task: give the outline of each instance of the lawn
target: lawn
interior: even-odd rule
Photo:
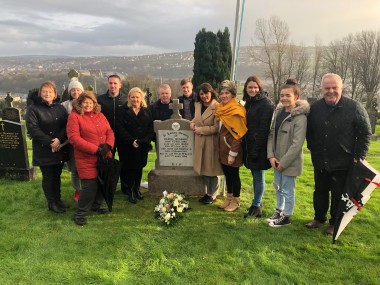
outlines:
[[[90,214],[87,225],[82,227],[74,224],[72,217],[75,207],[69,179],[69,173],[65,170],[62,176],[62,186],[63,200],[72,205],[65,214],[56,214],[47,210],[45,199],[41,190],[41,176],[39,172],[37,181],[25,182],[16,182],[2,179],[0,193],[0,284],[380,284],[380,233],[379,206],[380,188],[375,190],[370,200],[347,227],[336,243],[332,245],[332,238],[324,233],[323,229],[309,230],[304,225],[313,218],[312,198],[313,186],[313,174],[309,153],[305,148],[305,171],[297,180],[295,212],[290,226],[272,229],[264,219],[243,219],[252,198],[252,180],[249,170],[241,168],[242,187],[241,208],[234,213],[226,213],[216,207],[224,200],[220,197],[215,204],[205,206],[199,203],[197,197],[189,197],[191,209],[173,225],[167,226],[154,218],[154,208],[159,199],[146,197],[135,205],[128,203],[118,188],[115,199],[114,212],[104,215]],[[271,186],[273,176],[270,170],[266,174],[267,189],[264,198],[264,217],[272,213],[275,202],[274,190]],[[380,169],[380,140],[371,144],[368,160],[375,168]],[[156,155],[151,152],[149,164],[144,173],[145,181]],[[181,192],[181,185],[179,180],[177,192]]]

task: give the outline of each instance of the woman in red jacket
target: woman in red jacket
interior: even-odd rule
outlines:
[[[97,175],[98,177],[97,164],[99,155],[112,157],[111,150],[114,145],[114,134],[106,118],[101,112],[101,107],[97,102],[97,100],[93,92],[85,91],[73,103],[73,110],[69,116],[67,127],[67,133],[70,143],[74,148],[74,155],[79,176],[81,180],[81,193],[79,197],[77,210],[75,211],[73,219],[79,225],[84,225],[86,221],[85,215],[91,210],[102,214],[107,211],[101,207],[103,198],[98,185]]]

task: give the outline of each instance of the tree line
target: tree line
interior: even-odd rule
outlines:
[[[367,110],[373,107],[375,97],[380,87],[380,31],[364,31],[354,34],[350,34],[343,38],[332,41],[326,46],[322,46],[321,40],[316,38],[312,54],[306,46],[294,44],[290,39],[290,32],[287,23],[277,16],[273,16],[269,19],[260,19],[256,20],[255,37],[251,49],[251,56],[266,66],[264,77],[270,80],[273,97],[276,103],[279,101],[279,93],[281,85],[289,78],[295,78],[308,97],[320,98],[320,81],[323,74],[329,72],[338,73],[342,78],[345,85],[345,95],[359,101],[365,101]]]
[[[321,40],[317,38],[313,48],[294,44],[290,39],[290,31],[287,23],[277,16],[273,16],[268,19],[261,18],[256,21],[254,39],[250,48],[250,54],[253,60],[265,66],[263,77],[272,83],[268,90],[277,104],[279,100],[279,91],[282,84],[289,78],[296,78],[306,97],[320,98],[320,81],[323,74],[329,72],[338,73],[342,78],[345,85],[345,95],[359,101],[366,102],[366,110],[373,108],[375,96],[380,89],[380,31],[364,31],[354,34],[350,34],[343,38],[332,41],[327,45],[323,47]],[[230,35],[227,27],[222,31],[214,33],[203,28],[196,35],[194,45],[193,85],[197,86],[204,82],[209,82],[215,89],[222,80],[229,78],[232,58]],[[156,92],[162,80],[152,78],[142,75],[132,75],[123,79],[123,91],[127,93],[131,86],[139,86],[144,89],[148,88],[153,95],[151,99],[156,99]],[[169,83],[172,88],[173,97],[180,94],[179,80],[164,79],[165,83]],[[50,74],[48,79],[52,80],[61,86],[69,81],[61,74]],[[99,94],[106,90],[106,80],[100,79],[97,83]],[[81,77],[81,81],[89,84],[93,82],[93,77]],[[46,74],[40,74],[38,78],[30,79],[37,83],[46,78]]]

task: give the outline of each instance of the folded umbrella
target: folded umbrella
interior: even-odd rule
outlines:
[[[110,212],[112,212],[113,201],[119,177],[120,171],[120,162],[113,158],[108,158],[110,157],[105,158],[99,157],[97,166],[98,170],[98,178],[101,192],[104,198]]]
[[[338,206],[337,216],[334,227],[333,240],[334,244],[342,232],[358,211],[361,211],[363,206],[367,203],[370,198],[370,196],[376,187],[380,187],[380,173],[375,169],[365,160],[362,160],[355,163],[354,162],[348,172],[345,185],[345,193],[343,193]]]

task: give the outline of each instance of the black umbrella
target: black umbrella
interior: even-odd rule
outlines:
[[[108,158],[99,158],[97,166],[98,170],[98,178],[100,185],[100,189],[108,207],[108,208],[111,213],[112,209],[113,201],[116,188],[118,181],[120,170],[120,163],[117,159],[106,157]]]
[[[337,216],[334,227],[333,240],[333,244],[337,240],[339,236],[358,211],[361,211],[363,206],[365,205],[370,198],[370,196],[376,187],[380,187],[380,173],[370,165],[367,161],[363,160],[353,164],[348,172],[345,187],[345,193],[342,194],[341,200],[338,206]]]

